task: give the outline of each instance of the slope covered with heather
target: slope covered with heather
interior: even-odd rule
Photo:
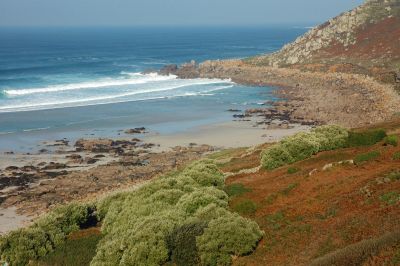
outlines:
[[[344,13],[311,30],[292,43],[286,45],[278,52],[254,58],[251,62],[258,65],[264,65],[284,67],[296,67],[306,69],[327,69],[334,71],[370,74],[392,82],[399,78],[400,58],[400,0],[369,0],[362,5],[350,11]]]

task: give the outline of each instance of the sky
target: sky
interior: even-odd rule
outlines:
[[[363,2],[363,0],[0,0],[0,26],[158,26],[162,25],[166,26],[237,25],[244,25],[299,24],[310,24],[320,23],[343,12],[353,8]]]

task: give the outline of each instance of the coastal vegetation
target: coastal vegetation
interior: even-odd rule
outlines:
[[[1,260],[14,265],[53,265],[57,264],[70,265],[72,256],[83,265],[230,265],[234,260],[243,261],[255,259],[262,254],[278,261],[271,253],[287,247],[289,251],[297,253],[296,246],[300,247],[303,239],[308,239],[318,232],[325,232],[329,237],[320,241],[312,256],[315,265],[326,265],[318,263],[347,259],[364,261],[370,254],[370,246],[377,241],[382,244],[376,252],[386,248],[386,244],[378,238],[355,244],[348,240],[338,245],[332,234],[322,231],[321,224],[341,217],[348,211],[341,208],[337,200],[325,204],[317,203],[325,197],[335,198],[335,192],[344,185],[356,186],[356,179],[351,175],[325,186],[324,182],[340,175],[341,171],[346,169],[356,175],[362,170],[368,178],[371,163],[393,157],[399,151],[397,146],[387,144],[386,129],[360,129],[355,132],[336,126],[322,126],[305,133],[299,133],[273,145],[263,145],[262,157],[272,154],[270,150],[283,149],[292,159],[279,164],[274,160],[263,158],[262,162],[270,160],[283,169],[237,173],[226,180],[221,169],[231,169],[238,158],[256,158],[261,155],[258,149],[226,151],[210,155],[217,160],[205,159],[194,162],[181,169],[175,170],[146,183],[137,189],[114,193],[90,203],[72,203],[57,208],[40,218],[29,227],[12,232],[0,239]],[[398,186],[399,175],[398,170],[391,169],[375,174],[392,187],[380,190],[375,186],[376,196],[371,196],[369,186],[358,188],[354,197],[366,197],[364,204],[395,208],[400,201]],[[320,169],[333,159],[344,160],[353,159],[355,164],[340,164],[328,171],[316,172],[312,182],[302,174],[316,167]],[[347,221],[345,228],[337,229],[342,239],[348,239],[359,230],[351,227],[353,223],[362,228],[367,226],[357,220]],[[299,206],[305,202],[318,211],[311,213],[291,210],[290,206]],[[245,169],[254,167],[254,160],[245,159],[240,165]],[[310,195],[303,192],[308,186],[315,187]],[[367,254],[358,250],[365,249]],[[347,251],[355,249],[356,253]]]
[[[310,132],[302,132],[289,137],[285,138],[277,144],[264,150],[261,155],[261,164],[265,169],[272,170],[282,166],[306,159],[319,152],[324,151],[332,150],[345,147],[348,143],[349,138],[349,134],[347,130],[341,127],[333,125],[328,126],[324,126],[314,129]]]
[[[68,235],[88,226],[93,226],[101,222],[102,238],[97,246],[96,253],[90,265],[117,265],[121,263],[128,265],[160,265],[171,260],[180,266],[187,256],[191,256],[193,264],[198,260],[205,265],[229,265],[233,256],[239,256],[251,253],[264,234],[256,223],[228,210],[228,196],[224,191],[224,176],[210,159],[195,162],[179,172],[174,172],[158,178],[135,191],[121,193],[112,195],[92,204],[82,204],[74,203],[58,208],[36,221],[32,226],[12,232],[0,239],[1,259],[13,265],[25,265],[29,262],[45,257],[56,250],[63,247],[67,240]],[[182,244],[189,253],[183,254],[181,248]]]

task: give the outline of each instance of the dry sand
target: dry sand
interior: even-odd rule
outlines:
[[[19,228],[30,222],[30,218],[26,216],[17,214],[16,212],[16,208],[14,206],[13,208],[9,208],[5,209],[4,208],[0,208],[0,235]]]
[[[254,146],[260,144],[268,142],[275,142],[286,136],[302,131],[308,130],[310,126],[294,125],[296,124],[290,125],[289,129],[280,128],[274,129],[265,129],[265,125],[260,126],[256,126],[256,120],[250,121],[234,121],[197,127],[181,133],[175,134],[165,134],[161,135],[155,134],[150,134],[145,137],[143,141],[154,143],[161,146],[154,148],[161,151],[177,146],[186,146],[191,143],[211,145],[220,148],[233,148]]]

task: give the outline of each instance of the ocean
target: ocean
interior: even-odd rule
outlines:
[[[0,151],[31,149],[37,143],[46,140],[83,136],[112,137],[121,134],[121,130],[143,126],[158,133],[172,133],[207,124],[232,120],[232,114],[227,109],[245,109],[258,106],[265,101],[275,99],[271,92],[274,88],[264,87],[249,87],[236,84],[229,80],[205,79],[179,80],[174,76],[161,76],[150,72],[168,64],[179,64],[193,60],[199,62],[211,59],[242,58],[277,50],[306,31],[306,27],[280,26],[272,27],[251,27],[235,28],[231,27],[207,28],[0,28]],[[150,74],[142,74],[143,70]]]

